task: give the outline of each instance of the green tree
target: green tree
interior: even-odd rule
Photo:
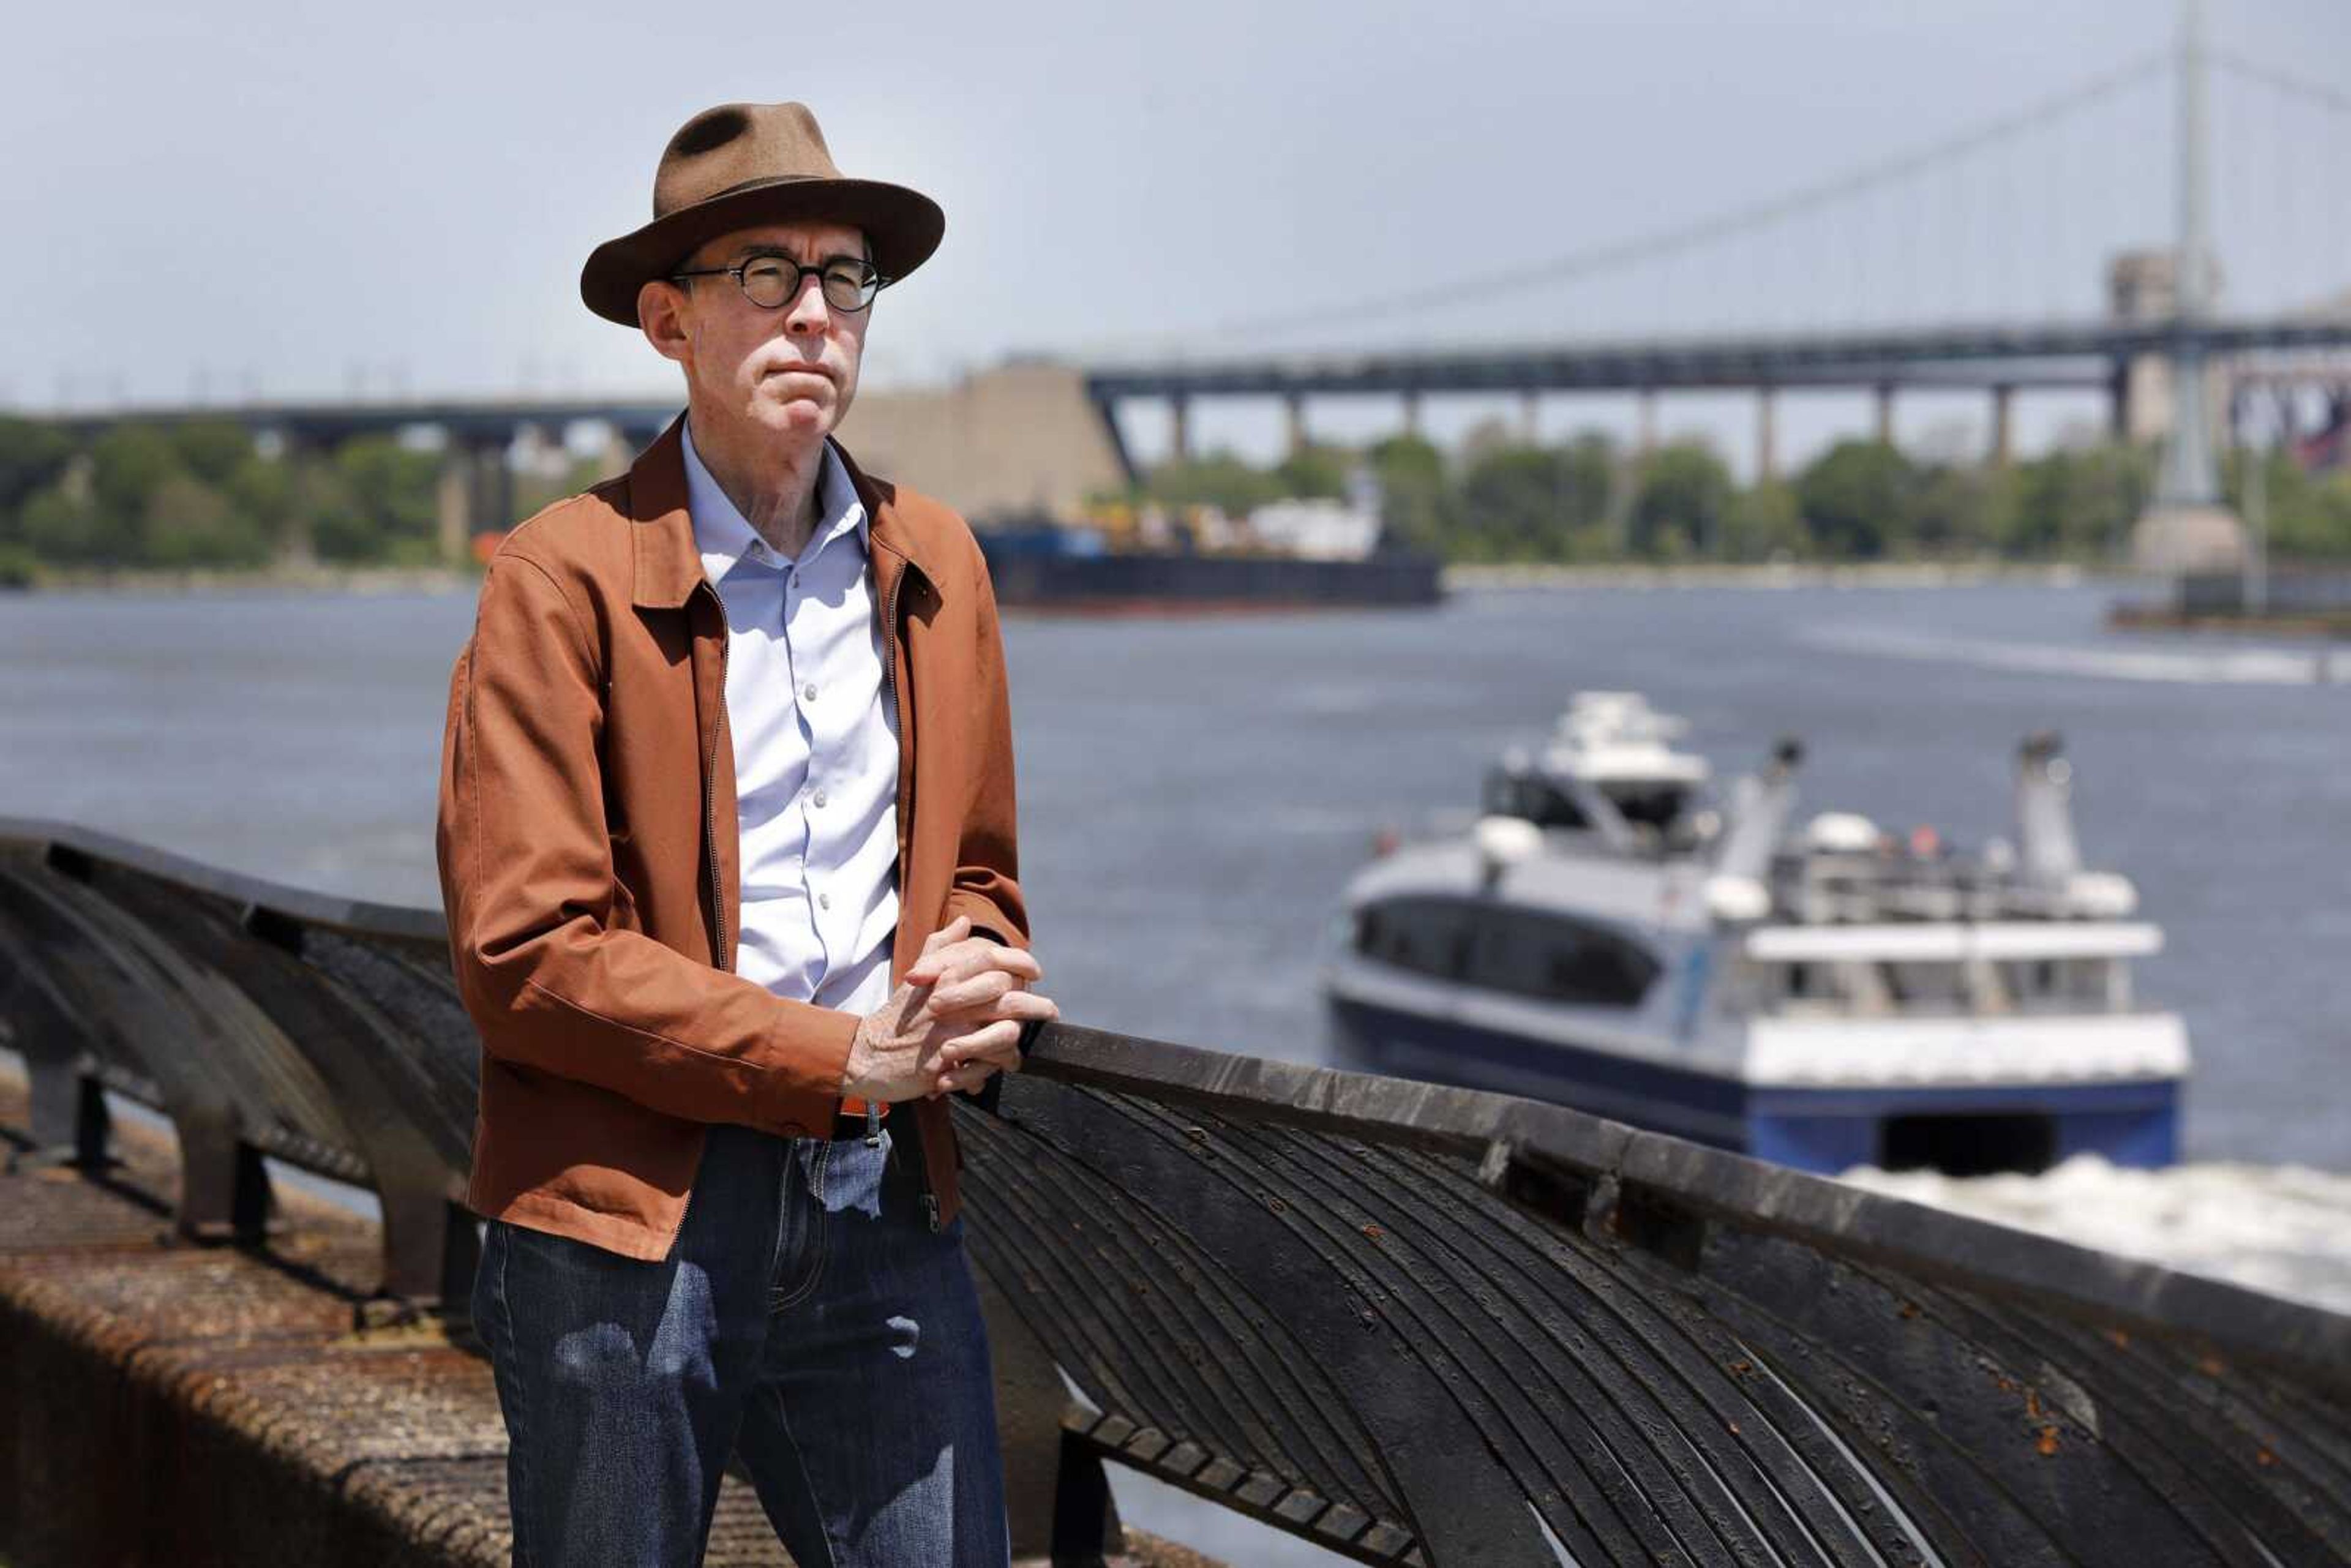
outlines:
[[[2096,559],[2120,548],[2152,495],[2153,453],[2123,445],[2058,449],[2018,466],[2006,544],[2010,555]]]
[[[20,531],[23,542],[42,560],[68,564],[93,564],[131,559],[135,552],[136,534],[120,528],[91,503],[71,497],[63,486],[52,486],[33,496],[20,510]]]
[[[239,513],[220,492],[192,475],[183,473],[168,476],[150,496],[142,530],[145,559],[162,566],[255,566],[266,561],[269,542],[256,521]]]
[[[1911,508],[1917,482],[1915,470],[1906,456],[1891,444],[1875,441],[1843,440],[1802,473],[1795,488],[1802,515],[1814,542],[1831,558],[1870,559],[1897,553],[1911,537]]]
[[[1345,496],[1347,476],[1353,458],[1344,448],[1311,444],[1290,455],[1275,469],[1276,477],[1285,496],[1300,498],[1340,498]]]
[[[2351,474],[2339,471],[2312,477],[2299,506],[2290,514],[2273,513],[2269,549],[2273,557],[2289,559],[2337,560],[2351,559]]]
[[[224,419],[195,419],[171,429],[170,439],[183,468],[208,486],[224,486],[243,463],[254,455],[254,442],[249,433],[238,423]]]
[[[1213,506],[1230,515],[1239,516],[1266,502],[1280,498],[1281,486],[1274,476],[1252,466],[1231,452],[1220,451],[1206,456],[1164,463],[1151,471],[1144,486],[1147,496],[1170,506]]]
[[[2013,471],[1988,465],[1940,464],[1917,470],[1909,513],[1913,544],[1923,554],[1949,558],[1963,558],[1995,552],[2012,528],[2011,515],[2016,504],[2017,484]]]
[[[1675,537],[1698,554],[1712,556],[1723,553],[1725,523],[1737,487],[1723,460],[1705,443],[1683,440],[1661,447],[1640,461],[1636,476],[1637,493],[1630,514],[1627,545],[1633,554],[1651,558],[1679,553],[1667,545]]]
[[[1723,556],[1733,560],[1753,562],[1792,560],[1809,555],[1811,544],[1794,490],[1782,482],[1765,481],[1736,494],[1725,508]]]
[[[1459,486],[1462,523],[1458,538],[1468,555],[1476,559],[1526,559],[1564,557],[1571,530],[1564,503],[1564,485],[1557,454],[1538,447],[1510,446],[1490,449],[1472,458]]]
[[[74,452],[73,444],[63,432],[49,424],[14,417],[0,419],[0,540],[20,538],[16,526],[18,511],[36,493],[58,481]]]
[[[1455,534],[1463,554],[1472,559],[1505,560],[1560,560],[1593,558],[1609,552],[1604,526],[1614,477],[1614,454],[1606,437],[1588,433],[1562,448],[1517,445],[1490,446],[1472,457],[1462,476],[1458,493],[1459,525]]]
[[[243,460],[222,486],[232,507],[253,523],[266,539],[277,540],[285,530],[293,502],[292,466],[288,460],[265,458],[256,454]]]
[[[275,477],[244,467],[230,481],[230,495],[238,496],[261,517],[276,513],[268,536],[282,549],[305,531],[316,556],[332,562],[424,562],[437,553],[439,456],[377,434],[341,444],[330,454],[298,454],[282,462]]]
[[[438,453],[402,445],[388,437],[369,437],[347,442],[335,451],[335,466],[344,482],[390,534],[409,537],[431,533],[436,523],[436,489],[441,463]]]
[[[1574,436],[1560,455],[1562,503],[1571,528],[1589,538],[1607,520],[1617,486],[1619,460],[1614,443],[1604,433],[1586,431]]]
[[[1434,444],[1416,435],[1405,434],[1376,443],[1365,455],[1380,491],[1384,537],[1388,542],[1414,549],[1449,554],[1455,513],[1443,454]]]
[[[144,519],[152,496],[169,477],[185,471],[172,439],[152,425],[120,424],[104,433],[90,447],[90,497],[99,523],[99,535],[106,552],[96,559],[128,564],[141,558]]]
[[[283,556],[298,556],[305,548],[320,558],[350,561],[371,559],[382,547],[381,528],[353,494],[340,467],[329,455],[299,451],[287,453],[273,465],[281,470],[282,509],[270,534],[274,550]]]

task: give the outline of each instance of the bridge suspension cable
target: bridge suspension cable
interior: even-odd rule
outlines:
[[[2213,51],[2208,57],[2210,62],[2248,81],[2314,103],[2338,114],[2351,116],[2351,93],[2306,79],[2262,63],[2224,51]]]
[[[2124,66],[1950,136],[1707,218],[1651,231],[1537,262],[1443,280],[1432,287],[1490,298],[1536,290],[1649,264],[1767,228],[1908,181],[1993,147],[2042,131],[2171,70],[2177,57],[2168,47],[2136,58]],[[1195,337],[1214,340],[1287,334],[1311,328],[1350,324],[1395,309],[1395,295],[1392,292],[1311,309],[1226,320],[1205,328]]]

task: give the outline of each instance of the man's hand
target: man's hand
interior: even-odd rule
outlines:
[[[888,1103],[978,1088],[996,1071],[1019,1069],[1019,1033],[1026,1021],[1058,1018],[1057,1005],[1026,988],[1042,975],[1036,958],[1025,951],[969,935],[969,918],[960,916],[925,940],[923,955],[909,969],[884,1006],[863,1019],[854,1038],[841,1087],[844,1095]]]

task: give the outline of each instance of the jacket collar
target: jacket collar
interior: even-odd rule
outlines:
[[[862,561],[868,549],[869,515],[830,443],[821,450],[817,494],[818,524],[795,559],[783,557],[769,547],[709,472],[695,446],[689,415],[683,428],[682,449],[687,475],[688,507],[706,578],[716,586],[747,557],[774,570],[795,570],[816,559],[828,549],[852,548]]]
[[[634,556],[633,606],[646,608],[674,608],[684,605],[695,587],[708,580],[692,521],[683,447],[683,413],[638,457],[628,472],[625,494]],[[938,578],[924,565],[905,522],[894,506],[894,486],[865,476],[837,441],[830,442],[864,509],[877,574],[910,565],[935,589]]]

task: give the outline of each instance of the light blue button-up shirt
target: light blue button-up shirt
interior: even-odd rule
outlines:
[[[707,471],[695,446],[689,423],[683,442],[691,520],[705,572],[723,601],[729,628],[725,696],[737,783],[741,906],[736,971],[785,998],[861,1013],[872,1012],[889,998],[890,961],[898,913],[897,846],[898,719],[884,675],[885,650],[875,609],[866,514],[831,444],[823,449],[818,487],[820,523],[797,559],[783,558],[763,540]]]

